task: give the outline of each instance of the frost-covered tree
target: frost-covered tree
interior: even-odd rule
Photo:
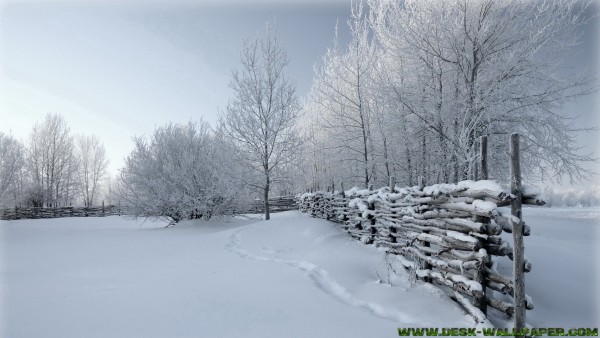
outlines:
[[[73,140],[66,122],[62,116],[48,114],[42,123],[36,123],[30,136],[28,151],[28,170],[31,181],[30,191],[31,203],[36,206],[44,206],[49,207],[69,204],[75,191],[74,178],[77,168],[77,163],[74,154]]]
[[[350,24],[351,41],[345,46],[334,45],[325,55],[322,66],[318,67],[307,108],[309,114],[312,155],[305,154],[314,181],[321,185],[333,176],[351,184],[375,183],[382,186],[391,175],[404,184],[415,185],[417,176],[423,176],[427,183],[477,179],[478,141],[480,136],[488,136],[490,177],[505,180],[508,176],[507,138],[510,133],[519,132],[522,136],[522,161],[528,180],[567,177],[574,181],[590,177],[582,163],[595,159],[579,152],[575,141],[578,131],[573,125],[574,114],[564,110],[565,103],[592,92],[597,88],[595,74],[584,67],[568,67],[568,57],[579,42],[581,30],[587,19],[585,14],[589,4],[574,0],[554,1],[489,0],[435,1],[408,0],[404,1],[370,0],[367,19],[362,13],[360,4],[353,6]],[[362,183],[356,180],[356,170],[362,171]]]
[[[85,206],[90,206],[94,205],[96,195],[99,189],[100,182],[106,174],[108,163],[104,146],[100,142],[95,136],[91,136],[79,135],[76,139],[76,152],[79,162],[78,174],[81,192],[83,200]]]
[[[22,173],[25,163],[25,148],[22,143],[10,135],[0,132],[0,206],[5,205],[9,205],[9,200],[13,206],[17,203],[17,198],[20,188],[20,182]]]
[[[296,129],[300,108],[296,95],[295,86],[286,76],[285,69],[289,61],[286,53],[280,43],[275,29],[267,24],[265,32],[253,40],[244,41],[241,53],[241,67],[233,71],[230,85],[234,96],[229,102],[220,119],[221,130],[236,144],[238,151],[237,156],[256,178],[250,185],[262,191],[265,208],[265,219],[270,219],[269,202],[269,195],[272,185],[282,179],[280,169],[288,165],[294,160],[301,141]]]
[[[339,167],[337,178],[351,184],[358,184],[365,187],[376,181],[379,171],[378,165],[382,162],[381,155],[386,155],[382,140],[386,137],[381,131],[381,107],[378,103],[376,73],[378,62],[378,53],[362,4],[352,5],[352,15],[348,25],[351,35],[351,40],[346,47],[339,45],[337,32],[332,47],[328,49],[321,64],[317,67],[313,86],[309,98],[310,112],[319,116],[318,120],[314,120],[311,128],[318,129],[327,134],[326,139],[321,138],[322,145],[321,151],[326,152],[329,164],[324,167]],[[315,129],[310,134],[315,137]],[[316,141],[312,136],[311,141]]]
[[[113,176],[109,174],[104,176],[100,185],[100,199],[108,205],[121,205],[119,193],[119,176]]]
[[[192,218],[202,218],[206,219],[228,212],[235,199],[243,194],[234,172],[236,166],[231,148],[227,142],[211,131],[209,126],[206,122],[190,123],[184,125],[172,124],[157,128],[150,138],[136,137],[134,149],[127,158],[125,165],[120,172],[119,199],[134,215],[148,217],[170,217],[176,221]]]
[[[387,55],[390,85],[403,114],[422,125],[426,133],[423,144],[446,150],[433,163],[438,171],[453,168],[455,179],[473,178],[473,165],[476,161],[476,144],[479,136],[488,134],[491,147],[505,148],[506,136],[497,136],[519,131],[523,137],[524,162],[530,176],[540,178],[546,174],[567,175],[573,180],[584,178],[589,174],[580,164],[592,158],[578,154],[574,141],[576,134],[571,122],[572,115],[564,111],[564,103],[594,90],[595,80],[591,72],[567,67],[565,62],[573,47],[581,42],[579,38],[580,30],[585,21],[584,14],[587,5],[574,0],[556,1],[509,1],[475,0],[440,2],[409,0],[401,2],[374,0],[370,2],[371,21],[378,40]],[[489,162],[499,164],[492,171],[499,177],[506,175],[507,169],[505,152],[492,152],[498,157]]]

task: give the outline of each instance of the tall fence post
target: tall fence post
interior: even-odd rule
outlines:
[[[476,299],[476,303],[479,309],[485,314],[487,314],[486,284],[487,279],[485,267],[492,267],[492,258],[490,255],[487,260],[482,262],[480,267],[476,273],[476,280],[482,284],[483,288],[483,296]],[[480,169],[479,176],[475,178],[481,180],[486,180],[489,178],[487,160],[487,149],[488,147],[487,136],[481,136],[479,144],[479,165]],[[474,220],[486,224],[490,224],[490,219],[476,216]],[[487,241],[483,239],[479,239],[483,248],[487,248]]]
[[[530,264],[525,265],[523,236],[530,234],[527,226],[522,220],[522,204],[538,204],[538,200],[523,199],[521,181],[519,134],[514,133],[510,138],[511,196],[507,197],[501,187],[493,188],[493,194],[474,198],[474,200],[493,200],[498,205],[504,205],[510,199],[512,217],[507,217],[500,211],[483,213],[475,209],[465,214],[462,198],[466,196],[479,196],[480,187],[447,195],[461,198],[454,202],[462,205],[447,204],[441,217],[445,220],[437,225],[428,220],[393,216],[407,211],[414,212],[412,201],[416,199],[424,201],[416,203],[428,210],[441,209],[439,202],[433,201],[437,193],[424,190],[424,177],[418,177],[418,186],[405,187],[404,199],[383,194],[376,199],[368,198],[374,193],[372,184],[368,184],[369,192],[345,197],[342,181],[342,201],[337,201],[333,210],[334,217],[350,235],[366,244],[371,243],[387,247],[390,253],[404,256],[405,260],[401,262],[405,268],[421,270],[418,279],[448,286],[455,290],[455,297],[478,322],[490,307],[514,318],[514,326],[516,334],[522,334],[526,326],[526,310],[534,307],[527,300],[524,273],[531,270]],[[477,261],[467,267],[460,266],[460,274],[480,284],[482,289],[469,287],[467,291],[459,282],[435,271],[446,271],[453,275],[457,273],[458,267],[443,261],[448,260],[455,261],[455,256],[446,250],[442,256],[430,243],[473,252]],[[512,258],[513,262],[513,276],[503,276],[497,271],[489,269],[493,256],[503,257],[511,255],[506,251],[505,239],[499,236],[501,231],[512,232],[513,240]],[[470,178],[487,179],[487,137],[481,137],[478,150],[480,171],[478,176],[473,177],[475,171],[470,171]],[[320,208],[318,196],[304,198],[305,209],[314,216],[323,217],[314,211]],[[495,293],[486,290],[494,290],[504,294],[513,294],[513,305],[495,297]],[[475,238],[477,242],[452,235],[451,230]],[[394,191],[395,179],[389,176],[389,191]],[[379,211],[364,217],[366,202],[369,210]],[[380,215],[387,219],[375,227]],[[361,198],[357,203],[348,204],[351,198]],[[398,238],[409,243],[397,246]],[[465,226],[463,219],[470,219],[469,226]],[[406,234],[403,227],[408,227],[411,234]],[[411,201],[410,206],[404,206],[406,201]],[[466,268],[472,275],[462,272]],[[497,224],[492,224],[491,219],[495,219]],[[422,199],[425,195],[433,199]],[[448,215],[456,216],[448,219]]]
[[[515,311],[515,328],[516,332],[520,332],[526,325],[526,317],[524,271],[524,253],[523,232],[521,176],[520,164],[519,133],[512,133],[510,141],[511,177],[511,193],[514,197],[511,204],[511,214],[519,219],[519,222],[512,222],[513,248],[514,301]]]
[[[425,178],[422,176],[418,176],[418,182],[419,190],[423,191],[423,190],[425,186]],[[425,270],[431,270],[432,268],[431,264],[427,263],[428,262],[423,262],[421,267]],[[419,241],[422,246],[425,247],[430,247],[430,243],[425,241]],[[423,280],[430,283],[433,280],[429,277],[425,277]],[[426,230],[422,232],[428,235],[429,231]],[[430,256],[430,254],[425,252],[425,256]]]
[[[487,154],[487,147],[488,145],[487,140],[487,136],[481,136],[480,139],[480,168],[481,166],[480,179],[482,180],[486,180],[488,179],[488,175]]]
[[[363,225],[363,229],[368,231],[369,234],[365,243],[366,244],[371,244],[373,243],[375,239],[375,235],[376,231],[375,226],[376,221],[374,215],[370,213],[369,214],[367,218],[368,218],[368,222],[365,227],[364,223]],[[368,205],[368,209],[371,210],[375,210],[375,206],[373,202],[369,202]],[[368,188],[368,189],[371,193],[374,190],[373,183],[369,183]]]
[[[476,181],[479,179],[479,169],[480,161],[478,161],[476,160],[474,164],[472,173],[473,175],[472,179]],[[474,148],[476,156],[478,156],[480,152],[480,143],[478,142],[474,142]]]
[[[345,205],[344,212],[342,216],[342,221],[346,226],[348,219],[348,215],[347,217],[346,211],[349,209],[346,209],[347,205],[346,203]],[[344,185],[342,181],[340,181],[340,185],[341,193],[342,200],[344,200],[346,196],[345,194]]]
[[[474,274],[474,281],[480,283],[482,287],[482,292],[481,296],[474,297],[474,302],[476,307],[481,310],[483,314],[487,315],[487,299],[486,295],[487,291],[487,284],[486,267],[488,264],[486,257],[482,257],[479,261],[477,268]],[[484,224],[490,223],[489,218],[475,215],[471,218],[475,222],[480,222]],[[488,250],[488,241],[482,238],[478,238],[480,244],[482,248]],[[487,257],[488,261],[491,258]]]

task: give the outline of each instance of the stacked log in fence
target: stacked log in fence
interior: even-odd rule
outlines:
[[[373,244],[386,248],[388,252],[399,255],[401,264],[415,273],[418,278],[448,287],[454,291],[455,297],[476,319],[484,321],[487,305],[511,316],[514,312],[514,305],[502,299],[496,299],[486,288],[511,296],[514,288],[511,276],[503,276],[491,268],[490,256],[498,256],[513,259],[511,244],[500,236],[502,231],[511,232],[513,223],[520,222],[515,217],[503,215],[496,207],[510,204],[513,196],[504,192],[494,181],[464,181],[457,184],[442,184],[425,187],[393,188],[385,187],[375,191],[352,189],[347,192],[336,193],[316,192],[301,195],[298,202],[300,210],[317,217],[340,223],[342,228],[355,238],[366,244]],[[531,262],[525,261],[524,271],[531,270]],[[536,196],[529,196],[523,201],[537,201]],[[465,295],[472,300],[474,307],[467,303]],[[529,227],[525,226],[523,235],[529,235]],[[534,308],[530,300],[526,307]]]
[[[0,220],[34,219],[68,217],[99,217],[113,215],[122,215],[123,213],[120,207],[112,205],[107,206],[87,207],[82,207],[32,208],[12,208],[0,210]],[[296,199],[292,196],[283,196],[270,199],[269,202],[271,212],[277,212],[297,209]],[[247,205],[244,205],[230,211],[231,214],[254,213],[260,213],[264,212],[264,202],[260,201],[256,201]]]
[[[34,219],[68,217],[100,217],[112,215],[121,215],[121,211],[118,206],[111,205],[107,206],[83,207],[71,207],[43,208],[39,207],[25,208],[16,208],[4,209],[0,211],[0,219],[5,220]]]
[[[522,256],[524,251],[522,237],[530,235],[530,229],[521,219],[521,203],[539,205],[543,204],[535,193],[529,193],[521,188],[519,171],[513,169],[512,191],[504,191],[497,182],[486,180],[399,188],[390,180],[390,187],[384,187],[378,190],[354,188],[348,191],[307,193],[299,196],[298,202],[300,210],[313,216],[340,223],[342,228],[352,236],[366,244],[374,244],[397,256],[401,264],[412,272],[419,279],[449,288],[454,299],[458,302],[480,323],[486,320],[488,306],[515,318],[516,329],[523,329],[525,321],[525,309],[533,309],[532,299],[524,294],[523,272],[529,272],[533,265]],[[509,259],[522,266],[515,266],[513,276],[506,276],[497,271],[492,263],[493,255],[498,259]],[[510,241],[500,236],[504,230],[522,239]],[[510,216],[502,214],[498,208],[504,206],[513,206]],[[513,248],[511,242],[518,246]]]

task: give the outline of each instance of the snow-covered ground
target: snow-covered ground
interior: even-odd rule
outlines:
[[[334,224],[293,211],[271,215],[273,219],[267,222],[251,217],[208,222],[184,222],[174,227],[164,228],[165,223],[126,219],[120,217],[6,221],[0,221],[1,264],[0,299],[0,337],[358,337],[395,337],[397,327],[473,327],[473,321],[437,288],[424,283],[410,284],[406,273],[400,269],[400,276],[392,279],[393,286],[376,282],[380,278],[388,281],[388,271],[383,254],[377,249],[352,240]],[[532,229],[532,236],[526,238],[527,255],[534,265],[533,271],[527,275],[528,293],[534,298],[536,309],[529,312],[529,322],[535,326],[598,326],[598,270],[597,252],[600,209],[594,209],[596,218],[578,218],[576,211],[525,210],[525,216]]]
[[[576,327],[600,327],[600,208],[523,208],[523,218],[531,228],[531,235],[524,238],[525,246],[525,255],[533,264],[532,271],[525,274],[526,292],[532,297],[535,304],[535,309],[527,313],[527,322],[534,327],[561,327],[565,328]],[[507,264],[501,264],[500,268],[504,268],[509,274],[512,268],[509,260]]]

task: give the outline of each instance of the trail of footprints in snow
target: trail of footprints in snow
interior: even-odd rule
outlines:
[[[225,246],[227,250],[235,253],[243,258],[259,261],[269,261],[284,264],[303,271],[313,282],[318,288],[330,296],[348,305],[362,309],[370,314],[396,323],[409,324],[431,325],[423,322],[423,319],[418,319],[414,316],[380,304],[363,300],[353,295],[333,278],[329,275],[327,271],[310,262],[304,261],[285,260],[277,257],[272,257],[254,254],[240,248],[242,229],[235,232],[231,235],[230,240]]]

